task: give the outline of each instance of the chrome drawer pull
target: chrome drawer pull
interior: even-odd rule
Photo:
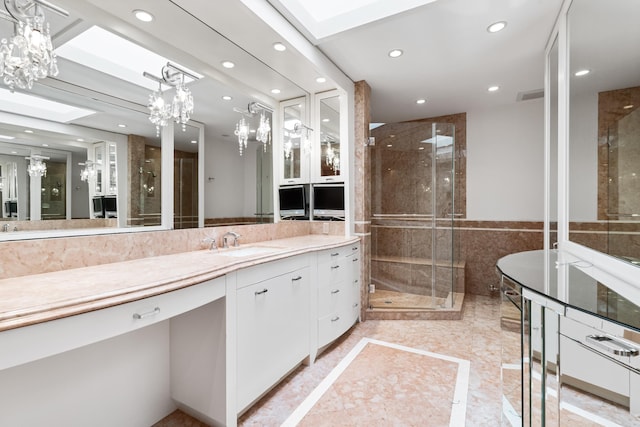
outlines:
[[[336,269],[340,267],[341,266],[337,265],[335,266],[331,266],[331,269]]]
[[[259,295],[264,294],[268,292],[268,288],[267,290],[266,288],[261,291],[256,291],[254,292],[256,296]]]
[[[357,280],[356,278],[354,281],[354,284],[358,284],[359,282],[358,278]]]
[[[335,289],[331,291],[331,294],[336,294],[340,292],[340,291],[339,289]]]
[[[340,254],[338,253],[332,253],[331,256],[332,257],[338,256]]]
[[[145,313],[139,314],[141,313],[134,313],[133,316],[134,319],[139,320],[143,319],[147,317],[153,316],[161,312],[159,307],[155,307],[153,310]]]
[[[354,251],[358,250],[358,248],[356,247],[352,247],[353,252]]]
[[[606,335],[586,335],[586,341],[598,349],[620,356],[629,357],[638,356],[640,352],[638,348],[620,340],[617,340],[613,337]]]
[[[355,258],[351,261],[356,262],[358,261],[358,258]]]
[[[356,308],[360,305],[358,303],[354,303],[353,306],[353,308]]]
[[[298,281],[302,279],[302,276],[298,276],[294,278],[292,278],[292,281]]]
[[[331,322],[335,322],[339,320],[340,318],[341,317],[337,316],[333,318],[332,317]]]

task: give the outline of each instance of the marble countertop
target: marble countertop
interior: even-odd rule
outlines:
[[[321,235],[307,235],[290,238],[266,241],[218,251],[203,250],[141,259],[0,280],[0,331],[16,328],[96,310],[169,292],[215,278],[245,267],[309,252],[357,242],[357,237]],[[246,255],[234,256],[231,252],[256,247],[263,248],[258,251],[248,251]]]

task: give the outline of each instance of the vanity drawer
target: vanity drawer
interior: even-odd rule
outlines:
[[[356,243],[348,245],[322,251],[318,253],[318,263],[320,264],[327,263],[332,262],[330,263],[336,262],[341,259],[359,250],[359,244]]]
[[[319,318],[318,323],[318,349],[328,344],[337,338],[350,328],[355,322],[355,320],[351,312],[342,310],[342,312],[336,312]]]
[[[224,297],[225,293],[225,276],[167,293],[103,309],[15,329],[0,332],[0,370],[8,368],[57,354],[120,335],[170,318]]]
[[[306,254],[291,257],[286,259],[272,261],[241,269],[237,271],[237,289],[239,289],[268,279],[295,271],[309,266],[309,258]]]

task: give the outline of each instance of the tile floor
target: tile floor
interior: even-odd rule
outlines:
[[[469,361],[468,390],[464,415],[467,426],[500,426],[502,394],[500,376],[501,354],[500,303],[496,298],[468,295],[462,320],[371,320],[358,324],[323,353],[312,366],[301,366],[240,417],[239,426],[281,426],[316,388],[363,339],[378,340],[424,353],[431,353]],[[422,358],[417,355],[406,357],[381,347],[371,347],[362,351],[347,369],[305,416],[299,425],[313,426],[334,425],[338,419],[343,426],[365,426],[382,425],[405,426],[449,426],[452,409],[452,388],[456,366],[430,357]],[[156,427],[202,426],[178,412],[159,423]],[[423,379],[426,393],[416,393],[412,382]],[[369,373],[368,382],[360,383],[354,380],[358,371]],[[394,393],[388,390],[391,383],[399,389]],[[400,369],[388,370],[390,364]],[[429,365],[441,367],[434,371]],[[376,386],[376,375],[381,380]],[[350,386],[349,378],[356,382]]]

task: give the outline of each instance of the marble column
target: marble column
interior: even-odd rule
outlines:
[[[361,237],[361,256],[363,261],[361,265],[361,319],[366,321],[366,311],[369,304],[369,295],[368,290],[370,281],[371,261],[371,214],[370,159],[369,148],[366,144],[369,136],[371,87],[365,81],[355,82],[355,118],[354,122],[355,128],[354,171],[355,205],[354,226],[356,235]]]

